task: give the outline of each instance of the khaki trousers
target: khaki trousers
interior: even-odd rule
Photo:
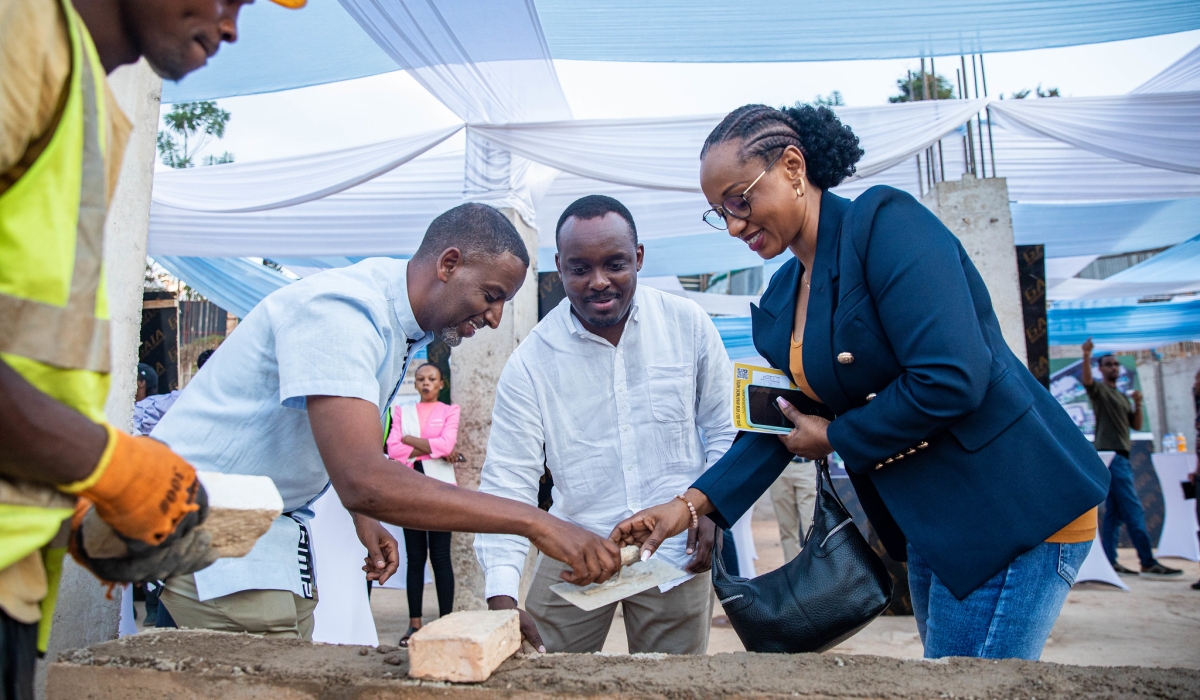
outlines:
[[[311,641],[314,627],[313,613],[318,602],[316,590],[312,599],[307,599],[285,590],[247,590],[204,601],[198,599],[194,574],[168,578],[160,595],[160,602],[166,606],[172,617],[181,628],[204,629],[233,632],[245,632],[269,637],[294,638]]]
[[[713,592],[710,574],[703,573],[662,594],[656,587],[621,601],[629,653],[706,654],[712,614]],[[535,574],[526,599],[526,610],[533,617],[548,652],[569,652],[588,653],[601,651],[611,626],[618,602],[589,612],[579,609],[549,589],[550,585],[562,581],[559,574],[567,568],[565,564],[539,555]]]
[[[801,550],[801,538],[812,520],[815,508],[816,496],[816,469],[815,462],[791,462],[769,489],[778,524],[785,563],[795,558]]]

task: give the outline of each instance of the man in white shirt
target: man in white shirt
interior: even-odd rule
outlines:
[[[383,452],[382,420],[414,353],[434,338],[433,328],[452,346],[484,326],[497,327],[505,302],[514,296],[526,276],[529,258],[519,234],[501,213],[483,204],[464,204],[435,218],[411,261],[378,258],[308,277],[273,293],[256,306],[183,393],[152,434],[201,470],[271,476],[283,497],[285,512],[243,559],[221,559],[205,570],[168,579],[160,599],[180,626],[311,639],[320,570],[320,552],[311,552],[307,527],[311,505],[330,485],[352,516],[373,565],[366,578],[383,581],[398,568],[396,540],[377,521],[434,531],[505,532],[530,536],[552,556],[567,562],[578,581],[602,580],[620,568],[614,544],[529,506],[448,485],[391,462]]]
[[[558,220],[556,263],[567,297],[537,325],[508,360],[498,385],[481,491],[534,505],[545,465],[554,480],[552,513],[605,536],[624,518],[643,507],[680,494],[728,449],[735,435],[730,415],[731,367],[717,329],[701,308],[690,300],[636,285],[643,254],[629,210],[612,198],[592,194],[571,204]],[[708,576],[688,576],[621,601],[630,652],[706,653],[712,609],[712,585]],[[540,555],[522,617],[523,632],[537,647],[539,639],[550,652],[597,652],[603,647],[617,603],[586,613],[550,591],[564,567]],[[485,572],[487,601],[491,609],[516,608],[520,576],[530,543],[519,536],[478,534],[474,546]],[[714,525],[702,518],[698,544],[695,532],[668,540],[657,552],[666,562],[695,574],[709,569]]]

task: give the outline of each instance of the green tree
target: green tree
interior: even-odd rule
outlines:
[[[1010,94],[1010,99],[1026,99],[1031,93],[1036,95],[1037,98],[1042,98],[1061,97],[1059,88],[1050,88],[1043,90],[1042,85],[1039,83],[1035,90],[1026,89],[1018,90]]]
[[[844,106],[845,104],[842,93],[838,90],[834,90],[827,96],[817,95],[811,103],[815,106],[824,106],[829,107]]]
[[[164,164],[173,168],[193,168],[195,155],[214,138],[221,139],[231,115],[211,101],[202,102],[178,103],[162,118],[167,129],[158,131],[157,147]],[[220,156],[208,156],[202,162],[206,165],[233,162],[234,157],[229,151]]]
[[[939,100],[950,99],[954,98],[954,90],[948,79],[940,74],[936,75],[919,71],[908,71],[905,77],[897,79],[897,87],[900,94],[888,98],[890,103],[899,103],[929,99],[934,99],[934,93]],[[932,94],[927,97],[925,91],[926,78],[933,87]]]

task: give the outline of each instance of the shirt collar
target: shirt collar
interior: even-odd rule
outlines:
[[[421,328],[415,317],[409,300],[407,286],[407,260],[398,260],[399,272],[393,279],[393,285],[390,296],[393,301],[393,310],[402,331],[408,339],[416,341],[427,341],[432,340],[433,333]]]

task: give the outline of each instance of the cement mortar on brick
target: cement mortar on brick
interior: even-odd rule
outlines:
[[[530,266],[523,285],[513,300],[505,304],[501,322],[497,329],[483,328],[451,351],[451,399],[461,408],[457,448],[465,457],[466,462],[455,465],[458,486],[478,490],[491,424],[491,416],[499,377],[509,356],[537,323],[537,260],[538,240],[537,231],[526,224],[512,208],[501,208],[501,212],[512,222],[522,237],[530,256]],[[455,577],[454,611],[485,609],[484,592],[484,578],[473,548],[474,535],[470,533],[454,533],[452,537],[451,559]]]
[[[960,181],[939,182],[922,200],[959,239],[979,271],[988,289],[1004,338],[1018,358],[1026,362],[1024,327],[1012,223],[1005,178],[978,179],[965,173]]]
[[[331,699],[420,698],[673,698],[775,698],[797,694],[812,698],[1034,697],[1045,700],[1086,697],[1121,698],[1131,697],[1193,698],[1200,685],[1200,671],[1133,667],[1085,667],[1012,660],[949,659],[934,662],[839,654],[772,655],[740,653],[700,656],[561,654],[510,657],[485,683],[468,686],[407,680],[407,653],[390,649],[385,654],[367,647],[316,645],[299,641],[200,631],[162,631],[129,637],[63,655],[50,669],[47,691],[51,699],[132,700],[156,698],[239,700],[243,698]]]

